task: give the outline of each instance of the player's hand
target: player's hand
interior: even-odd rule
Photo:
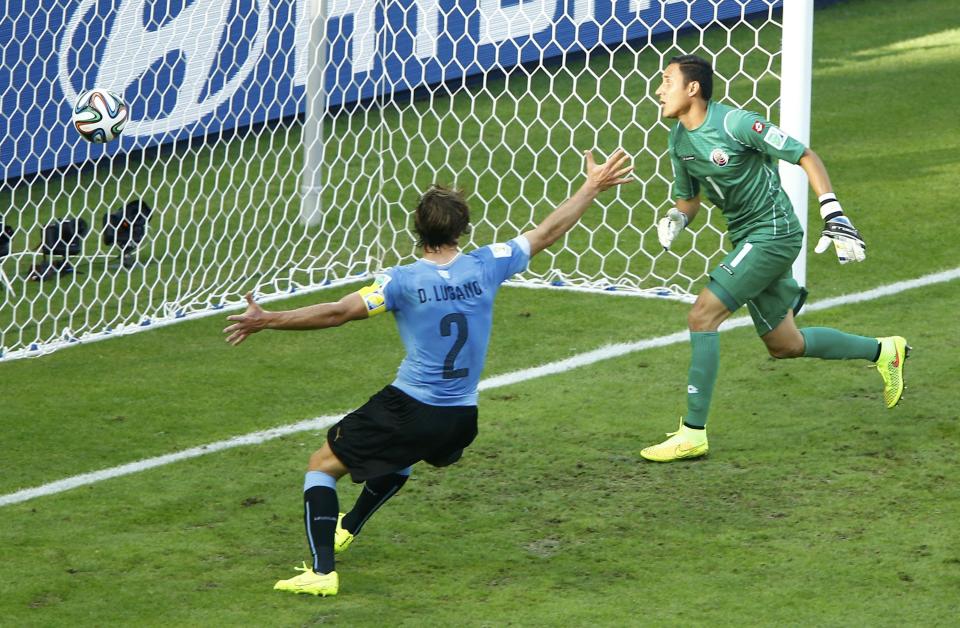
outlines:
[[[600,192],[604,191],[614,186],[631,182],[634,178],[626,176],[634,169],[629,163],[630,158],[622,148],[614,152],[605,163],[597,165],[590,150],[584,150],[586,165],[585,169],[588,182]]]
[[[225,341],[232,345],[236,346],[245,340],[248,336],[265,328],[267,320],[266,313],[255,301],[251,293],[248,292],[245,296],[248,305],[246,311],[240,315],[232,315],[227,317],[227,321],[233,321],[234,323],[223,330],[224,334],[229,334]]]
[[[659,241],[665,250],[669,250],[673,240],[687,225],[687,216],[676,208],[670,208],[665,217],[660,219],[657,224],[657,232]]]
[[[859,232],[846,215],[840,215],[826,221],[819,241],[815,248],[815,253],[820,254],[826,251],[832,242],[839,261],[842,265],[854,261],[859,262],[864,260],[866,256],[865,251],[866,245]]]

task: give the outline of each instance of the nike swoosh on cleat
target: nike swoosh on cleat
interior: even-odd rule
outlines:
[[[303,590],[311,588],[314,588],[318,585],[312,584],[305,584],[301,585],[293,585],[299,590]]]
[[[898,368],[900,364],[900,356],[899,351],[896,351],[895,358],[891,365],[895,368]]]
[[[675,447],[675,455],[679,457],[685,456],[696,451],[700,446],[694,445],[685,448],[682,444]]]

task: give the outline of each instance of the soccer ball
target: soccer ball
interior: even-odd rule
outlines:
[[[83,138],[94,143],[103,143],[111,141],[120,134],[128,119],[128,108],[121,98],[116,94],[104,89],[96,88],[79,93],[73,111],[72,119],[75,127]]]

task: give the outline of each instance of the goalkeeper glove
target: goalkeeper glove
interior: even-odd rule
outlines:
[[[828,193],[820,196],[821,214],[824,220],[824,228],[814,251],[819,254],[825,252],[832,242],[840,263],[845,264],[852,261],[863,261],[866,255],[865,251],[866,245],[860,233],[843,213],[842,209],[834,194]]]
[[[658,221],[657,226],[657,232],[659,241],[665,250],[669,250],[671,244],[675,237],[687,226],[688,222],[687,215],[675,208],[668,209],[667,216]]]

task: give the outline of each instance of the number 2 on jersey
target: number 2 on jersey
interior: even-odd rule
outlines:
[[[451,326],[455,325],[457,330],[457,334],[455,342],[446,356],[444,362],[443,379],[454,379],[466,377],[470,369],[466,368],[455,369],[454,364],[457,356],[462,349],[467,340],[468,334],[467,317],[461,313],[451,313],[443,317],[440,322],[440,332],[441,336],[446,337],[450,336],[452,332]]]

